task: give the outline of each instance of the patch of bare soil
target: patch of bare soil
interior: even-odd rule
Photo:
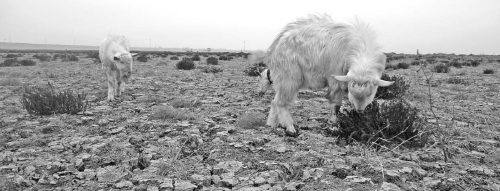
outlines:
[[[171,61],[167,58],[155,58],[145,63],[135,62],[133,78],[120,100],[110,103],[106,102],[107,87],[102,66],[82,57],[78,62],[43,62],[31,67],[0,67],[0,80],[19,79],[0,87],[0,190],[376,190],[500,190],[500,81],[498,73],[486,75],[481,72],[486,68],[500,69],[499,63],[483,64],[477,67],[452,68],[449,74],[433,74],[431,91],[436,118],[430,113],[425,79],[417,73],[418,66],[386,72],[404,76],[412,82],[411,92],[404,98],[421,110],[421,115],[427,117],[429,125],[440,123],[449,139],[445,144],[450,158],[445,162],[438,136],[423,148],[400,148],[383,151],[361,145],[339,146],[335,137],[328,137],[324,126],[328,113],[327,102],[324,98],[325,91],[301,91],[295,107],[290,110],[300,132],[299,137],[286,137],[283,129],[272,129],[264,125],[274,93],[270,91],[262,99],[256,95],[257,78],[244,75],[243,70],[248,64],[242,57],[229,61],[219,61],[220,73],[205,73],[200,70],[175,70],[176,61]],[[89,111],[81,115],[30,116],[19,102],[23,85],[42,85],[48,82],[61,89],[70,88],[76,91],[88,93],[87,99],[93,104]],[[446,82],[451,76],[467,80],[468,84],[450,84]],[[350,107],[345,99],[343,107]],[[203,59],[196,66],[204,65]]]

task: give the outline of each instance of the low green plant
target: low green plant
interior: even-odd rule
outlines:
[[[177,56],[174,56],[170,57],[170,60],[179,60],[179,57]]]
[[[0,66],[1,67],[8,67],[15,66],[19,63],[18,62],[17,58],[9,58],[11,59],[7,59],[3,61],[3,62]]]
[[[450,70],[450,68],[444,64],[437,64],[439,65],[435,65],[433,69],[434,72],[439,73],[448,73]]]
[[[405,62],[401,62],[397,64],[397,68],[402,69],[408,69],[410,66],[411,65]]]
[[[41,62],[45,62],[50,61],[51,57],[50,55],[44,54],[36,54],[38,55],[34,55],[33,58],[39,59]]]
[[[379,104],[377,101],[372,102],[365,110],[362,114],[353,109],[345,109],[337,115],[340,130],[333,133],[348,142],[355,141],[365,143],[385,146],[406,143],[416,143],[420,140],[425,142],[426,138],[421,133],[423,129],[423,119],[418,116],[419,110],[411,105],[403,99],[396,99]],[[422,141],[418,144],[421,145]]]
[[[142,62],[146,62],[150,59],[145,55],[143,54],[136,58],[137,61]]]
[[[227,56],[221,55],[223,56],[219,56],[219,60],[229,60]]]
[[[18,86],[22,85],[22,83],[20,79],[18,78],[8,78],[0,80],[0,86]]]
[[[223,69],[219,67],[211,66],[206,66],[208,67],[204,67],[202,70],[202,72],[207,73],[216,73],[223,72]]]
[[[448,66],[451,66],[457,68],[462,68],[462,64],[460,62],[456,61],[453,61],[448,64],[444,63]]]
[[[25,109],[31,114],[42,115],[63,114],[61,113],[72,114],[76,114],[79,112],[85,111],[91,106],[85,99],[87,93],[74,93],[72,90],[68,89],[60,92],[56,90],[54,86],[49,83],[45,86],[36,86],[32,87],[28,86],[24,86],[24,91],[20,101]]]
[[[391,85],[386,87],[378,87],[375,97],[381,99],[390,99],[399,98],[406,94],[408,91],[410,87],[410,82],[407,80],[402,76],[394,75],[395,76],[390,76],[385,73],[384,73],[381,78],[382,80],[391,81],[395,82]]]
[[[201,59],[199,55],[195,54],[196,55],[193,55],[191,59],[193,60],[191,61],[200,61]]]
[[[36,64],[36,62],[30,59],[23,59],[25,60],[20,60],[19,63],[20,65],[25,66],[35,66]]]
[[[218,63],[218,59],[214,57],[208,57],[206,61],[208,63],[206,64],[213,65],[217,65]]]
[[[177,69],[187,70],[191,70],[195,68],[195,65],[193,61],[189,59],[183,59],[183,60],[178,62],[176,65]]]
[[[469,85],[470,83],[470,82],[464,79],[457,77],[449,77],[446,81],[447,83],[452,84],[456,84]]]
[[[484,71],[483,69],[483,74],[494,74],[495,72],[495,70],[491,69],[485,69]]]

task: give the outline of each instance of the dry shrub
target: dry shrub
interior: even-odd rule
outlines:
[[[353,109],[349,110],[345,109],[337,115],[340,130],[333,133],[341,137],[339,138],[345,139],[349,142],[357,141],[358,142],[381,145],[388,145],[399,144],[407,142],[419,144],[426,141],[426,137],[420,134],[423,132],[423,120],[418,115],[419,109],[412,107],[407,101],[400,99],[385,102],[381,104],[375,101],[368,106],[363,113],[359,113]],[[418,141],[423,141],[419,143]]]
[[[187,70],[191,70],[195,68],[195,64],[194,63],[191,59],[185,58],[181,61],[180,61],[176,64],[177,68],[178,69]]]
[[[383,80],[390,81],[394,81],[394,82],[391,86],[383,87],[378,87],[375,97],[381,99],[390,99],[399,98],[401,97],[407,93],[410,87],[410,82],[407,80],[402,76],[394,75],[395,76],[390,76],[385,73],[384,73],[381,78]]]
[[[447,73],[451,70],[450,69],[447,65],[443,64],[437,64],[439,65],[435,65],[433,69],[434,72],[439,73]]]
[[[71,114],[77,114],[78,112],[85,111],[91,106],[85,99],[87,93],[73,93],[73,91],[69,89],[60,92],[55,89],[49,82],[48,85],[44,87],[40,87],[36,86],[33,87],[27,86],[24,87],[24,92],[20,100],[23,106],[30,114],[45,115],[60,114],[64,113]]]
[[[201,104],[202,103],[197,100],[192,100],[180,99],[176,99],[172,101],[171,102],[172,107],[177,108],[188,108],[197,107],[201,105]]]

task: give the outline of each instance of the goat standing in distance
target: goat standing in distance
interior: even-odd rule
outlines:
[[[108,84],[108,92],[107,101],[113,101],[115,97],[119,97],[124,90],[125,85],[129,80],[131,76],[133,61],[132,57],[138,54],[130,54],[130,43],[128,39],[124,36],[112,35],[108,35],[101,43],[99,51],[99,56],[102,63],[102,67],[105,71],[107,76]]]
[[[271,103],[271,108],[266,124],[274,128],[279,124],[286,127],[286,134],[296,135],[296,131],[293,124],[293,120],[289,112],[289,108],[294,102],[300,89],[319,89],[328,87],[328,92],[326,96],[331,106],[331,114],[330,121],[336,124],[344,92],[348,92],[348,99],[357,111],[363,111],[367,105],[373,101],[377,88],[391,85],[393,82],[385,81],[380,79],[385,68],[386,56],[380,51],[380,47],[375,41],[376,35],[367,24],[356,19],[352,24],[345,24],[334,22],[329,15],[310,15],[305,18],[301,18],[294,22],[290,23],[281,31],[263,56],[255,56],[253,63],[257,63],[262,61],[268,65],[268,70],[261,73],[259,84],[260,95],[264,93],[272,85],[276,93],[274,99]]]

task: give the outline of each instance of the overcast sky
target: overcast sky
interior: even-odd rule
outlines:
[[[236,50],[243,49],[244,41],[246,50],[265,50],[283,27],[297,18],[316,13],[326,13],[339,22],[346,22],[356,17],[369,23],[377,32],[384,52],[413,53],[419,48],[421,53],[500,54],[500,0],[328,0],[169,0],[93,0],[0,0],[0,36],[2,42],[8,42],[61,44],[96,45],[109,33],[126,35],[134,46],[149,47],[151,38],[151,47],[160,46],[164,48],[222,48]]]

